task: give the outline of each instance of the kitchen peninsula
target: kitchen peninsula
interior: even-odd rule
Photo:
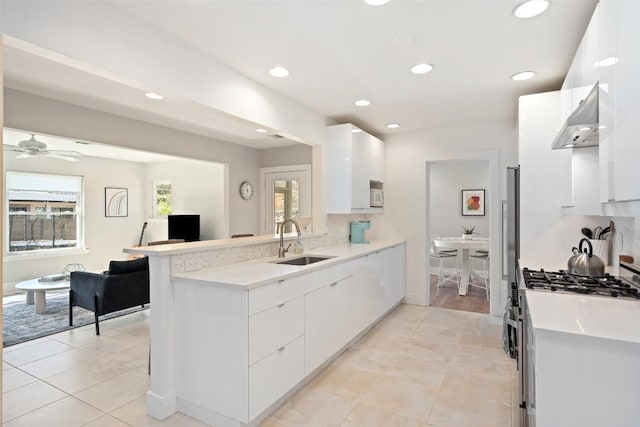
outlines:
[[[405,293],[405,243],[400,241],[374,241],[369,244],[341,244],[305,250],[305,256],[317,256],[324,259],[308,265],[291,265],[279,263],[283,259],[263,254],[274,254],[274,243],[271,236],[223,241],[184,243],[164,246],[126,249],[125,252],[149,255],[151,287],[151,370],[150,389],[147,395],[147,412],[155,418],[163,419],[178,411],[217,426],[255,426],[281,403],[404,299]],[[214,251],[216,259],[222,258],[230,261],[228,265],[210,267]],[[237,255],[241,251],[249,261],[237,262]]]

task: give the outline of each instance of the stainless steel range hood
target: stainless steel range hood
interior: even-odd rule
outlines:
[[[552,149],[577,148],[596,146],[599,144],[599,86],[597,82],[587,95],[570,115],[566,120],[552,144]]]

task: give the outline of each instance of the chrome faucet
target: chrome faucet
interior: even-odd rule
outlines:
[[[296,220],[290,218],[278,223],[280,234],[280,243],[278,251],[278,258],[284,258],[285,254],[290,248],[291,244],[288,245],[287,248],[284,248],[283,236],[285,225],[288,222],[294,223],[297,233],[299,239],[301,237],[301,233],[299,225]]]

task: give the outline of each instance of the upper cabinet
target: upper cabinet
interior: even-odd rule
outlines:
[[[599,150],[600,202],[618,202],[640,200],[640,145],[634,120],[640,117],[640,86],[637,81],[640,70],[640,50],[637,46],[637,42],[640,38],[640,2],[633,0],[600,0],[600,23],[599,38],[598,75],[600,83],[600,101],[599,105],[601,142]]]
[[[598,81],[598,70],[594,65],[598,59],[599,39],[600,26],[599,25],[599,6],[596,6],[590,22],[573,59],[572,63],[562,86],[561,93],[561,121],[566,120],[570,113],[574,111],[579,104],[588,94],[591,89]]]
[[[370,190],[373,186],[381,190],[384,179],[384,142],[350,124],[343,124],[327,127],[326,139],[323,148],[325,161],[327,165],[327,213],[348,213],[378,211],[382,208],[370,208]]]

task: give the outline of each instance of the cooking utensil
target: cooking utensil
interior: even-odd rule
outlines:
[[[601,233],[603,229],[602,227],[598,226],[596,227],[595,227],[592,233],[593,237],[591,237],[595,240],[598,240]]]
[[[611,230],[610,226],[608,226],[603,229],[602,230],[599,234],[597,238],[599,240],[604,240],[607,233],[611,232]]]
[[[593,254],[593,248],[588,238],[584,238],[580,240],[577,254],[574,250],[574,255],[567,261],[568,271],[571,274],[590,276],[604,276],[605,270],[605,266],[603,260],[597,256]],[[588,247],[583,249],[585,242]]]
[[[593,238],[593,235],[592,230],[586,227],[585,227],[581,229],[582,234],[588,238],[591,239]]]

